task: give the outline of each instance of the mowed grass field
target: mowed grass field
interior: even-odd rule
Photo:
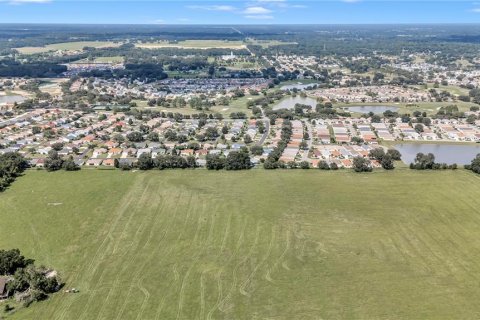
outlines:
[[[414,103],[414,106],[406,103],[359,103],[353,102],[348,104],[346,103],[342,103],[334,104],[334,107],[339,107],[346,108],[356,106],[390,106],[398,108],[397,112],[401,114],[405,114],[406,113],[411,114],[416,111],[425,112],[429,115],[434,115],[438,112],[440,108],[453,105],[457,106],[459,110],[464,112],[469,111],[471,106],[474,104],[461,101],[457,101],[455,102],[424,102]],[[352,113],[355,114],[360,115],[360,113]]]
[[[257,45],[262,47],[263,48],[267,48],[272,46],[289,45],[295,45],[298,43],[294,42],[290,42],[274,40],[264,40],[250,39],[246,39],[247,43],[251,45]]]
[[[247,103],[249,100],[259,98],[256,96],[252,96],[248,94],[243,97],[234,99],[230,101],[229,105],[218,105],[210,107],[209,111],[202,111],[209,114],[221,113],[227,120],[232,112],[241,112],[245,113],[248,117],[252,115],[252,110],[247,108]],[[195,114],[201,113],[203,112],[192,108],[188,105],[182,108],[169,108],[154,106],[156,107],[149,107],[147,101],[143,100],[132,100],[137,104],[137,108],[141,110],[145,109],[152,110],[167,112],[178,113],[190,115]]]
[[[76,294],[58,293],[48,300],[17,311],[5,319],[366,319],[478,319],[480,315],[480,196],[480,177],[466,171],[420,172],[405,170],[356,174],[351,172],[291,171],[210,172],[205,170],[133,172],[85,170],[74,173],[29,171],[0,196],[0,248],[20,248],[25,255],[56,269],[62,274],[68,288],[76,287],[81,292]]]
[[[113,56],[109,57],[94,57],[94,59],[93,60],[83,59],[72,62],[73,63],[113,63],[111,64],[118,63],[123,63],[124,61],[124,57],[120,56]]]
[[[212,49],[216,48],[231,49],[242,49],[247,46],[241,41],[214,40],[184,40],[182,41],[174,42],[162,41],[139,43],[138,42],[135,47],[148,49],[167,48],[174,48],[197,49]]]
[[[110,47],[117,47],[121,45],[121,43],[116,43],[108,41],[77,41],[73,42],[70,42],[51,44],[41,47],[28,47],[14,48],[23,54],[31,54],[42,53],[51,51],[64,50],[81,50],[85,47],[105,48]]]

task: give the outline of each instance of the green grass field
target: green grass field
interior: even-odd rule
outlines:
[[[108,41],[78,41],[72,42],[59,43],[47,45],[43,47],[28,47],[14,48],[23,54],[33,54],[61,50],[81,50],[85,47],[105,48],[108,47],[117,47],[121,45],[120,43],[116,43]]]
[[[214,48],[235,49],[242,49],[246,47],[242,41],[211,40],[184,40],[173,43],[173,42],[164,41],[137,43],[136,47],[148,49],[167,48],[173,48],[196,49],[210,49]]]
[[[94,59],[93,60],[83,59],[72,62],[73,63],[110,63],[114,64],[119,63],[123,63],[124,61],[124,57],[120,56],[113,56],[109,57],[94,57]]]
[[[298,43],[294,42],[289,42],[274,40],[264,40],[250,39],[246,39],[246,42],[250,45],[257,45],[262,47],[263,48],[267,48],[272,46],[289,45],[295,45]]]
[[[225,119],[229,118],[230,114],[234,112],[244,112],[249,118],[252,114],[251,109],[248,109],[247,106],[248,99],[253,99],[257,98],[250,95],[246,95],[246,96],[232,100],[228,106],[212,106],[209,111],[203,111],[208,114],[221,113]],[[188,105],[183,108],[175,108],[153,107],[149,107],[147,101],[143,100],[132,100],[137,104],[137,108],[140,110],[146,109],[151,110],[168,112],[186,114],[190,115],[195,114],[201,113],[203,112],[192,108]]]
[[[273,46],[297,44],[294,42],[286,42],[275,40],[264,40],[246,39],[245,43],[244,41],[224,40],[211,40],[193,39],[191,40],[184,40],[176,42],[162,41],[155,41],[149,42],[137,43],[136,46],[140,48],[150,49],[165,48],[174,48],[197,49],[211,49],[215,48],[234,49],[244,49],[248,45],[256,45],[264,47],[262,48],[267,48]]]
[[[350,171],[322,172],[317,170],[301,171],[274,171],[254,170],[247,172],[171,171],[134,172],[84,170],[74,173],[29,171],[0,196],[0,248],[21,248],[23,254],[58,270],[66,282],[66,287],[80,289],[78,294],[58,293],[48,300],[6,316],[6,319],[434,319],[475,319],[479,317],[480,227],[480,177],[466,171],[424,172],[401,170],[394,172],[377,171],[370,174],[355,174]]]
[[[410,104],[404,103],[362,103],[352,102],[348,104],[346,103],[338,103],[334,104],[334,107],[347,107],[345,108],[356,106],[392,106],[398,108],[397,112],[401,114],[407,113],[411,114],[415,111],[426,112],[429,116],[436,114],[440,108],[452,105],[456,105],[461,112],[469,111],[470,107],[474,105],[473,103],[469,103],[461,101],[457,101],[455,102],[422,102],[414,103],[415,106],[411,106]],[[355,113],[354,111],[353,115],[360,115],[360,113]]]

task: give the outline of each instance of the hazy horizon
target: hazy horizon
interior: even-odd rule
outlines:
[[[236,0],[214,1],[170,1],[166,0],[148,1],[80,1],[58,0],[0,0],[0,22],[5,23],[40,24],[115,24],[204,25],[261,25],[266,24],[293,25],[382,24],[470,24],[480,22],[480,6],[479,2],[463,1],[408,1],[340,0],[320,1],[288,0],[258,0],[240,1]]]

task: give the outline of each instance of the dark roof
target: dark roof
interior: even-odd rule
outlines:
[[[135,159],[129,158],[121,158],[119,159],[118,160],[119,164],[127,164],[131,165],[131,164],[135,163]]]

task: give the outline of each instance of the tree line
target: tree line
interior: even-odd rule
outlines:
[[[27,63],[23,64],[12,60],[3,61],[0,65],[0,77],[24,77],[41,78],[56,77],[61,74],[67,71],[67,67],[66,66],[48,62],[43,62]]]
[[[449,169],[456,170],[458,166],[455,164],[448,165],[445,163],[439,163],[435,162],[435,158],[434,154],[430,153],[426,154],[422,153],[417,153],[416,158],[415,156],[414,162],[409,165],[410,169],[421,170],[442,170]]]
[[[21,175],[24,170],[28,167],[28,163],[23,156],[16,152],[8,152],[0,155],[0,191],[4,191],[17,177]]]

